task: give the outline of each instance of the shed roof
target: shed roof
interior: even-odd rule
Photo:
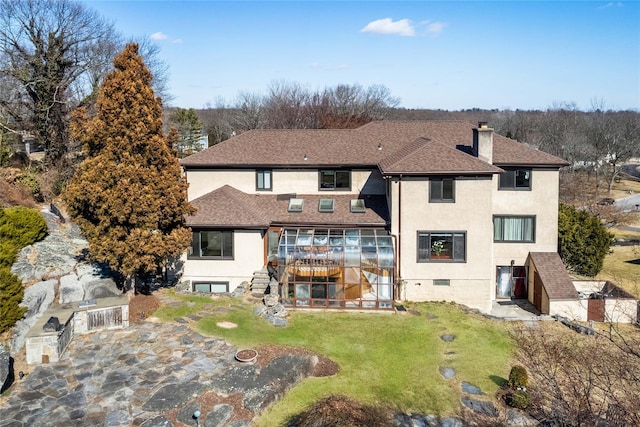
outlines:
[[[572,300],[578,298],[578,293],[558,253],[554,252],[531,252],[528,257],[533,263],[542,281],[544,287],[550,300]]]

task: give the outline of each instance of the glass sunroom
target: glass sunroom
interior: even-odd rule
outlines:
[[[283,305],[291,307],[320,308],[393,309],[394,263],[393,239],[385,229],[335,229],[287,228],[282,231],[278,248],[278,277],[280,284],[280,300]]]

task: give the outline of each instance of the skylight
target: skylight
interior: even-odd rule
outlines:
[[[351,212],[362,213],[360,212],[365,212],[365,201],[362,199],[352,199],[350,202],[350,208]]]
[[[304,199],[298,198],[292,198],[289,200],[288,211],[291,212],[302,212],[304,203]]]
[[[334,200],[332,199],[320,199],[319,202],[318,208],[319,212],[333,212],[334,210]]]

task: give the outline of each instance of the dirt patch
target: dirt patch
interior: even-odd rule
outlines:
[[[306,349],[293,347],[270,345],[264,345],[256,348],[258,355],[256,363],[263,368],[267,366],[273,359],[286,355],[292,355],[317,356],[319,360],[313,371],[312,376],[317,377],[323,377],[335,375],[340,371],[339,367],[335,362],[328,358]]]
[[[129,320],[130,324],[138,324],[144,321],[144,319],[150,317],[161,305],[159,300],[153,295],[136,294],[129,302]]]

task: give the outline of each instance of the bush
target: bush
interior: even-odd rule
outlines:
[[[519,409],[525,409],[531,405],[531,398],[526,390],[516,390],[509,393],[506,398],[506,403],[510,406]]]
[[[523,366],[517,365],[512,367],[509,375],[508,384],[512,389],[517,389],[521,387],[528,387],[528,375],[526,370]]]
[[[26,313],[26,308],[19,305],[24,295],[23,285],[19,278],[10,271],[11,265],[15,262],[18,251],[22,248],[42,239],[46,234],[47,226],[45,220],[37,210],[21,207],[0,209],[0,333],[9,329]]]
[[[31,244],[45,237],[47,229],[47,225],[45,220],[37,210],[23,207],[13,207],[0,210],[0,241],[8,242],[18,251],[22,248]]]
[[[566,266],[578,274],[593,277],[599,273],[602,268],[605,255],[609,252],[609,248],[613,241],[613,235],[609,233],[598,217],[569,205],[560,204],[558,226],[558,252]]]
[[[11,328],[16,322],[22,318],[27,310],[27,308],[18,305],[23,300],[24,292],[23,284],[17,276],[11,273],[8,267],[0,267],[0,334]]]

